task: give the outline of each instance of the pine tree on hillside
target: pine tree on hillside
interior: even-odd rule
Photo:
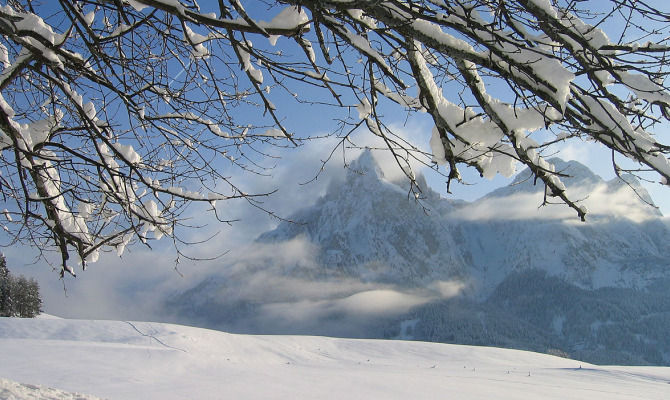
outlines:
[[[27,290],[27,279],[22,275],[17,278],[12,278],[12,287],[11,292],[13,296],[13,307],[11,316],[15,316],[22,317],[26,312]]]
[[[28,279],[22,275],[17,278],[13,277],[7,268],[4,256],[0,255],[0,317],[11,317],[34,318],[41,312],[42,302],[39,292],[39,284],[32,278]]]
[[[11,286],[12,288],[11,280],[11,276],[8,269],[7,270],[6,261],[4,255],[0,255],[0,317],[4,317],[11,316],[12,305]]]
[[[39,293],[39,286],[36,280],[32,278],[26,280],[26,285],[24,309],[24,313],[18,316],[26,318],[34,318],[42,312],[42,300]]]

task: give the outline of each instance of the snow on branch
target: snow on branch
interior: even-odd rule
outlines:
[[[62,2],[45,5],[16,0],[0,7],[0,190],[12,215],[23,215],[6,224],[13,241],[56,249],[61,255],[61,270],[75,273],[76,263],[94,262],[103,250],[120,254],[135,241],[148,246],[165,236],[172,238],[178,252],[189,204],[202,203],[218,218],[216,201],[242,199],[263,210],[257,199],[272,192],[246,193],[244,174],[268,174],[282,150],[314,139],[315,126],[299,126],[305,115],[317,115],[324,122],[318,126],[345,141],[362,126],[381,138],[418,190],[410,165],[426,165],[444,175],[448,186],[461,178],[460,168],[475,168],[485,178],[513,175],[520,165],[528,166],[546,190],[545,203],[553,199],[569,206],[584,220],[586,209],[566,191],[560,176],[543,158],[558,141],[601,144],[613,150],[615,171],[619,172],[618,160],[629,159],[664,183],[670,182],[670,144],[662,128],[670,119],[670,92],[666,81],[669,71],[670,10],[631,1],[466,0],[440,1],[387,0],[380,2],[325,0],[281,0],[270,10],[260,1],[141,0]],[[401,112],[404,118],[431,118],[431,131],[407,138],[391,128]]]

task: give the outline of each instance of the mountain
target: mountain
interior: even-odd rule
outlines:
[[[367,150],[351,166],[346,179],[331,186],[325,196],[314,205],[290,217],[295,223],[282,223],[274,230],[259,236],[258,242],[283,242],[303,235],[320,248],[319,261],[328,272],[367,280],[422,286],[437,279],[467,279],[478,295],[485,296],[513,270],[540,269],[582,287],[595,288],[606,286],[643,287],[660,277],[668,275],[670,243],[664,240],[670,232],[659,211],[643,201],[650,198],[646,191],[631,176],[606,182],[580,163],[551,159],[557,170],[571,177],[564,179],[568,191],[584,197],[589,193],[596,197],[588,223],[581,223],[566,206],[545,206],[550,209],[535,212],[542,200],[540,185],[534,185],[528,171],[522,171],[510,185],[496,190],[474,203],[450,202],[424,186],[423,199],[418,203],[404,188],[385,180],[371,153]],[[637,198],[626,182],[636,188],[641,198]],[[616,207],[625,207],[623,216]],[[610,204],[599,204],[603,199]]]
[[[556,170],[569,175],[564,181],[573,198],[583,199],[589,211],[587,223],[581,223],[566,206],[548,205],[536,210],[543,200],[544,191],[533,184],[529,171],[522,171],[510,185],[494,191],[476,202],[465,207],[459,214],[468,221],[459,225],[459,231],[463,236],[463,255],[474,268],[474,274],[484,287],[483,293],[487,294],[511,272],[529,269],[540,269],[580,287],[591,289],[610,286],[643,288],[660,278],[668,276],[670,264],[665,256],[670,248],[670,243],[664,240],[670,231],[660,212],[654,207],[649,195],[633,176],[605,181],[578,162],[567,162],[552,158]],[[466,217],[468,210],[477,210],[498,209],[501,215],[475,219]]]
[[[418,178],[422,192],[418,200],[401,184],[387,180],[371,153],[366,150],[350,167],[344,180],[332,182],[325,195],[313,205],[302,209],[274,229],[259,236],[256,241],[214,275],[185,292],[176,294],[166,304],[178,320],[212,327],[247,332],[293,333],[398,338],[510,347],[578,356],[592,362],[670,365],[670,343],[662,339],[670,329],[670,294],[665,289],[670,281],[669,242],[670,229],[645,190],[631,175],[606,182],[580,163],[549,160],[562,175],[569,194],[583,202],[590,211],[584,224],[566,206],[550,205],[538,208],[545,198],[541,185],[535,185],[528,171],[521,171],[512,183],[474,202],[454,201],[442,198]]]
[[[300,211],[289,218],[299,223],[282,223],[274,230],[261,235],[257,242],[284,242],[301,236],[318,245],[320,253],[318,259],[328,275],[354,277],[367,281],[398,283],[421,286],[440,278],[467,277],[468,266],[458,250],[452,234],[451,224],[441,216],[453,211],[454,207],[450,202],[441,200],[438,195],[424,185],[424,199],[420,202],[415,201],[408,190],[386,180],[370,151],[365,151],[357,160],[351,163],[345,181],[331,184],[326,194],[313,206]]]
[[[314,399],[434,399],[438,397],[452,397],[465,400],[490,398],[493,392],[498,400],[563,399],[616,400],[639,398],[659,400],[667,398],[670,369],[657,367],[600,367],[579,361],[517,350],[386,340],[358,340],[303,336],[264,336],[238,335],[184,326],[146,322],[0,318],[0,399],[16,399],[91,400],[100,398],[111,399]]]

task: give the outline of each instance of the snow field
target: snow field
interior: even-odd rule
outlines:
[[[78,392],[109,399],[216,399],[220,398],[259,399],[317,398],[322,399],[425,399],[442,398],[475,399],[666,399],[670,390],[670,368],[654,367],[601,367],[546,355],[514,350],[417,342],[341,339],[321,337],[236,335],[190,327],[148,322],[96,321],[54,319],[16,319],[0,318],[0,376],[11,381],[31,384],[23,387],[7,380],[0,382],[0,390],[15,390],[20,393],[38,390],[33,385],[58,388],[70,392]],[[70,394],[54,391],[53,397],[14,397],[63,399],[78,398]]]

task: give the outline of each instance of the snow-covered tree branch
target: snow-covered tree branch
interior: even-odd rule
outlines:
[[[16,241],[43,248],[56,247],[61,254],[63,271],[75,272],[69,254],[74,251],[84,266],[105,249],[122,253],[128,243],[175,236],[187,204],[242,198],[253,204],[268,193],[245,193],[231,171],[266,174],[272,147],[298,147],[311,136],[292,131],[289,119],[315,105],[325,106],[341,124],[334,134],[344,138],[362,124],[382,139],[410,180],[414,179],[410,166],[417,161],[442,172],[448,184],[460,178],[459,168],[474,167],[487,179],[498,173],[509,176],[524,163],[546,187],[546,199],[564,202],[584,220],[587,210],[566,193],[561,176],[543,155],[556,141],[597,142],[612,149],[612,167],[620,174],[620,160],[629,159],[640,166],[636,172],[651,171],[662,185],[670,182],[669,143],[662,131],[670,116],[670,93],[666,84],[670,11],[647,1],[489,0],[422,1],[306,0],[257,1],[222,0],[204,5],[194,0],[97,0],[44,2],[11,0],[0,8],[0,147],[0,185],[7,208],[5,228]],[[434,123],[429,151],[422,151],[424,136],[408,139],[394,133],[383,114],[395,108],[408,114],[426,113]]]

